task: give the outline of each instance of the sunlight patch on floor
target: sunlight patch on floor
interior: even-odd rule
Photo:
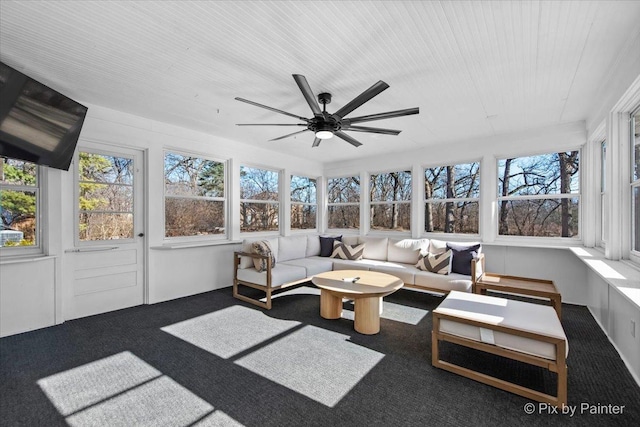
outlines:
[[[222,358],[226,359],[253,347],[288,330],[297,326],[300,322],[271,318],[261,311],[236,305],[230,307],[167,326],[161,328],[161,330]]]
[[[122,352],[112,356],[99,360],[41,379],[37,383],[70,426],[94,426],[98,425],[121,426],[232,425],[239,426],[240,424],[176,382],[129,352]]]
[[[239,359],[235,363],[253,372],[329,407],[333,407],[355,386],[384,358],[383,354],[347,341],[349,336],[312,326],[305,326]]]

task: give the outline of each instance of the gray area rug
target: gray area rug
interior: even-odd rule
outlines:
[[[495,426],[534,425],[640,425],[640,390],[617,353],[585,307],[563,305],[563,324],[570,343],[568,384],[569,406],[565,413],[554,413],[550,407],[432,367],[431,362],[431,312],[443,298],[410,290],[401,290],[385,299],[380,333],[369,337],[353,331],[353,305],[345,301],[342,320],[324,320],[319,315],[319,291],[310,284],[279,295],[269,312],[233,299],[229,288],[154,305],[137,307],[67,322],[61,325],[0,339],[0,426],[219,426],[354,426],[491,425]],[[555,376],[540,368],[445,343],[441,347],[441,358],[547,393],[555,392]]]

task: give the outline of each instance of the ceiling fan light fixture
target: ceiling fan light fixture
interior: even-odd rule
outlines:
[[[318,130],[315,134],[316,137],[320,139],[329,139],[333,137],[334,136],[333,132],[332,132],[328,130]]]

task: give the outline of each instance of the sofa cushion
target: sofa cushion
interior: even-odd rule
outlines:
[[[320,248],[320,256],[325,257],[330,257],[333,252],[334,245],[334,241],[342,241],[342,236],[328,237],[323,236],[319,236]]]
[[[421,255],[419,260],[416,264],[417,268],[423,271],[428,271],[443,275],[448,275],[451,271],[453,255],[451,250],[447,250],[446,252],[439,254],[428,253]]]
[[[417,270],[413,265],[409,264],[398,263],[388,262],[382,262],[370,265],[370,271],[375,271],[377,272],[389,274],[398,278],[403,281],[403,283],[410,285],[414,284],[414,280],[415,274]]]
[[[358,238],[358,244],[365,243],[365,250],[362,258],[369,259],[386,261],[388,252],[388,238],[372,237],[362,237],[362,236]]]
[[[307,245],[307,237],[303,235],[297,236],[278,237],[279,244],[278,253],[278,262],[286,261],[305,257]]]
[[[332,259],[333,263],[333,270],[369,270],[372,262],[382,263],[381,261],[363,260],[354,261],[338,259]]]
[[[388,239],[388,249],[387,260],[391,262],[397,262],[415,265],[418,261],[421,251],[428,252],[429,243],[429,239]]]
[[[333,270],[333,264],[332,260],[322,257],[316,256],[314,257],[302,258],[283,262],[278,265],[286,265],[304,267],[306,270],[306,276],[309,277],[325,272]]]
[[[271,286],[273,287],[307,278],[305,267],[283,264],[279,264],[271,270],[272,276]],[[249,268],[245,269],[239,269],[237,273],[237,278],[242,281],[259,284],[266,286],[267,282],[266,277],[266,271],[258,272],[253,268]]]
[[[341,242],[334,241],[334,247],[332,255],[331,253],[331,258],[337,258],[347,260],[362,260],[365,248],[365,244],[356,245],[354,246],[345,244]]]
[[[447,247],[452,251],[453,255],[451,270],[456,273],[467,275],[471,275],[471,260],[480,254],[481,246],[479,243],[473,244],[469,244],[447,243]]]
[[[437,254],[444,253],[447,249],[447,243],[448,242],[435,239],[431,239],[429,245],[428,253]]]
[[[247,238],[243,240],[241,251],[243,252],[252,253],[252,243],[259,240],[264,240],[268,241],[270,245],[274,255],[276,258],[276,262],[278,259],[278,236],[273,238]],[[254,268],[254,263],[253,258],[245,256],[240,258],[239,269]]]
[[[416,271],[414,280],[415,285],[436,290],[441,290],[445,293],[454,290],[465,292],[471,292],[472,282],[470,277],[456,273],[452,273],[448,275],[442,275],[431,272],[421,271]]]
[[[349,245],[356,245],[359,243],[358,238],[359,240],[359,236],[355,235],[347,236],[342,235],[342,242]]]
[[[306,257],[315,256],[319,256],[321,252],[321,249],[319,236],[315,235],[307,235],[307,244],[305,254]]]
[[[251,252],[260,255],[268,257],[271,259],[271,267],[273,268],[276,264],[276,258],[274,253],[268,241],[264,240],[253,242]],[[254,263],[254,268],[259,272],[265,271],[267,268],[267,260],[262,258],[252,258]]]

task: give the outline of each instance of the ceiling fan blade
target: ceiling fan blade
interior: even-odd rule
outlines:
[[[256,123],[254,124],[235,124],[238,126],[307,126],[309,125],[305,123],[293,124],[283,124],[263,123]]]
[[[269,140],[270,141],[275,141],[287,138],[294,135],[302,133],[308,131],[308,129],[303,129],[305,130],[295,132],[276,138]]]
[[[393,135],[397,135],[402,131],[398,130],[378,128],[359,126],[346,126],[348,127],[343,126],[341,130],[353,131],[366,132],[384,134]]]
[[[306,122],[308,119],[303,117],[274,108],[251,101],[238,97],[234,99],[243,102],[272,111],[293,117]]]
[[[318,147],[321,141],[322,141],[321,139],[316,137],[313,142],[312,147]]]
[[[293,74],[293,77],[297,84],[315,116],[322,115],[322,112],[316,99],[306,79],[303,75]]]
[[[378,120],[399,117],[408,115],[419,114],[419,107],[400,110],[363,116],[348,119],[349,123],[356,123],[361,122]]]
[[[344,117],[380,93],[390,87],[388,84],[382,81],[379,81],[373,85],[337,111],[333,114],[340,117]]]
[[[361,143],[355,139],[341,131],[338,131],[334,133],[334,135],[346,141],[356,147],[358,147],[362,145],[362,143]]]

